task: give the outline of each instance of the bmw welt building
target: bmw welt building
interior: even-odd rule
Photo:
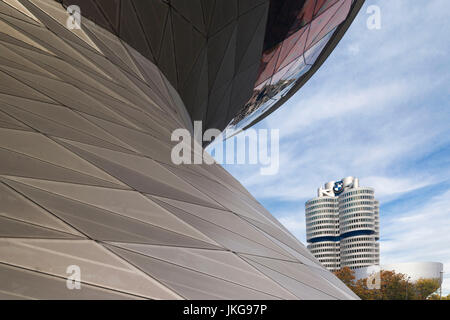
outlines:
[[[313,75],[339,42],[363,4],[361,0],[1,0],[0,5],[0,299],[358,299],[355,295],[332,274],[235,179],[218,164],[173,164],[171,133],[180,128],[193,132],[193,121],[202,121],[203,130],[233,128],[245,130],[277,109]]]

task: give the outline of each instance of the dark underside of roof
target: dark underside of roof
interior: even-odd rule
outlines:
[[[211,128],[224,129],[242,110],[254,93],[255,83],[260,72],[262,53],[270,49],[288,37],[298,15],[309,2],[305,0],[127,0],[57,0],[65,6],[76,4],[81,8],[81,14],[116,35],[158,66],[181,96],[192,121],[202,121],[204,130]],[[298,79],[288,93],[268,110],[263,116],[251,121],[251,125],[259,121],[279,107],[309,79],[335,47],[353,20],[365,0],[355,0],[345,22],[340,24],[312,68]]]

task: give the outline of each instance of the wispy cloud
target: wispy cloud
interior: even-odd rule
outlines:
[[[443,285],[443,291],[450,292],[450,197],[450,189],[432,197],[419,207],[391,215],[382,219],[380,227],[383,231],[383,235],[385,239],[380,242],[380,252],[382,252],[382,259],[381,263],[388,264],[388,263],[422,261],[438,261],[444,263],[444,271],[447,275]]]

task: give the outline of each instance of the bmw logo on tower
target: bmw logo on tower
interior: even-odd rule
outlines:
[[[344,186],[343,181],[339,181],[335,183],[333,187],[333,192],[336,194],[334,195],[339,195],[344,190]]]

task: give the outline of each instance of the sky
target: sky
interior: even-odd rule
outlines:
[[[226,169],[234,176],[276,217],[302,242],[306,245],[304,207],[305,201],[316,196],[317,188],[328,181],[336,181],[347,176],[359,177],[360,185],[375,188],[375,196],[380,202],[380,264],[405,262],[436,261],[444,263],[444,277],[443,292],[450,294],[450,58],[449,23],[450,0],[368,0],[335,50],[308,83],[277,111],[255,126],[256,129],[279,129],[279,172],[274,175],[261,175],[259,165],[224,165]],[[366,22],[370,15],[366,9],[371,5],[380,6],[381,28],[369,30]]]

